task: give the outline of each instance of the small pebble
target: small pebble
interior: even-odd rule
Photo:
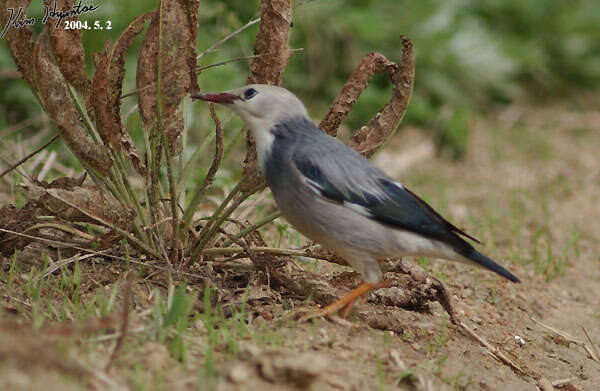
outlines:
[[[515,340],[519,346],[523,346],[525,344],[525,340],[520,336],[519,335],[515,335],[514,338]]]

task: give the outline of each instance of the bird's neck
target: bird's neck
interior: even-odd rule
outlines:
[[[258,160],[263,174],[266,174],[266,162],[270,157],[274,148],[274,143],[277,143],[277,148],[289,152],[289,148],[294,146],[294,142],[299,143],[310,142],[311,131],[321,134],[307,117],[303,115],[276,119],[270,118],[254,118],[247,123],[255,140]],[[285,154],[280,159],[285,157]]]
[[[255,140],[255,144],[257,153],[257,159],[261,170],[264,176],[265,172],[265,162],[271,150],[275,137],[269,130],[264,127],[258,127],[251,126],[250,129],[251,133]]]

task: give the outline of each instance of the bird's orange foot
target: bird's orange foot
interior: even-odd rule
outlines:
[[[386,281],[374,284],[368,283],[363,283],[343,297],[324,308],[313,311],[300,319],[301,321],[305,321],[316,318],[325,317],[329,317],[339,311],[342,318],[345,318],[349,313],[357,299],[365,295],[372,290],[382,288],[389,287],[390,283]]]

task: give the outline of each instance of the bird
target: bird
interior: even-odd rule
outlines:
[[[337,139],[321,131],[313,124],[303,103],[290,91],[282,87],[260,84],[252,84],[225,92],[193,94],[191,98],[221,104],[236,113],[244,122],[255,139],[258,164],[282,216],[306,237],[333,251],[361,275],[363,282],[348,294],[318,311],[314,316],[329,316],[339,311],[345,316],[356,300],[372,290],[390,286],[384,279],[379,263],[386,258],[405,256],[425,256],[460,262],[485,268],[515,283],[520,282],[516,276],[474,248],[467,240],[481,243],[477,239],[449,222],[418,196],[401,183],[393,179],[363,156]]]

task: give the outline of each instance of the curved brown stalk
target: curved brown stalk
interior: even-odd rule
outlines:
[[[389,138],[396,130],[406,111],[411,95],[415,72],[414,68],[415,62],[412,42],[407,38],[402,36],[403,47],[402,66],[390,61],[381,53],[373,52],[366,56],[350,76],[335,99],[326,115],[319,125],[320,129],[332,136],[336,137],[338,128],[353,107],[362,92],[368,85],[374,74],[387,74],[394,86],[393,97],[370,121],[367,125],[357,130],[347,144],[354,149],[367,157],[372,156]]]
[[[206,191],[210,185],[214,182],[216,174],[220,166],[223,155],[224,148],[223,141],[223,131],[221,123],[214,109],[214,105],[210,102],[209,107],[211,117],[215,123],[215,153],[213,161],[203,182],[195,191],[192,200],[186,210],[183,219],[186,231],[193,217],[193,215],[201,199],[201,197]]]
[[[254,58],[251,67],[251,74],[248,78],[247,84],[255,83],[277,85],[281,85],[283,73],[293,52],[288,44],[288,39],[292,21],[291,0],[262,0],[260,6],[261,20],[259,32],[257,36],[254,48]],[[261,184],[264,180],[258,168],[255,142],[252,136],[248,131],[247,136],[247,152],[244,162],[243,175],[241,190],[246,191]]]
[[[80,91],[84,99],[85,104],[89,117],[93,116],[91,108],[91,83],[86,74],[85,54],[82,43],[82,29],[67,29],[62,26],[59,28],[51,28],[48,30],[51,47],[57,64],[66,80]],[[51,8],[55,5],[58,11],[67,11],[73,8],[76,2],[75,0],[44,0],[44,4]],[[79,20],[78,15],[73,15],[64,19],[64,21],[75,21]]]
[[[95,172],[101,175],[106,175],[112,164],[107,148],[103,145],[95,143],[88,135],[86,130],[80,121],[80,115],[77,110],[69,92],[68,84],[54,60],[51,50],[46,26],[38,38],[35,47],[35,70],[37,75],[43,75],[43,77],[36,77],[39,94],[44,109],[49,115],[57,127],[57,131],[79,160]]]

